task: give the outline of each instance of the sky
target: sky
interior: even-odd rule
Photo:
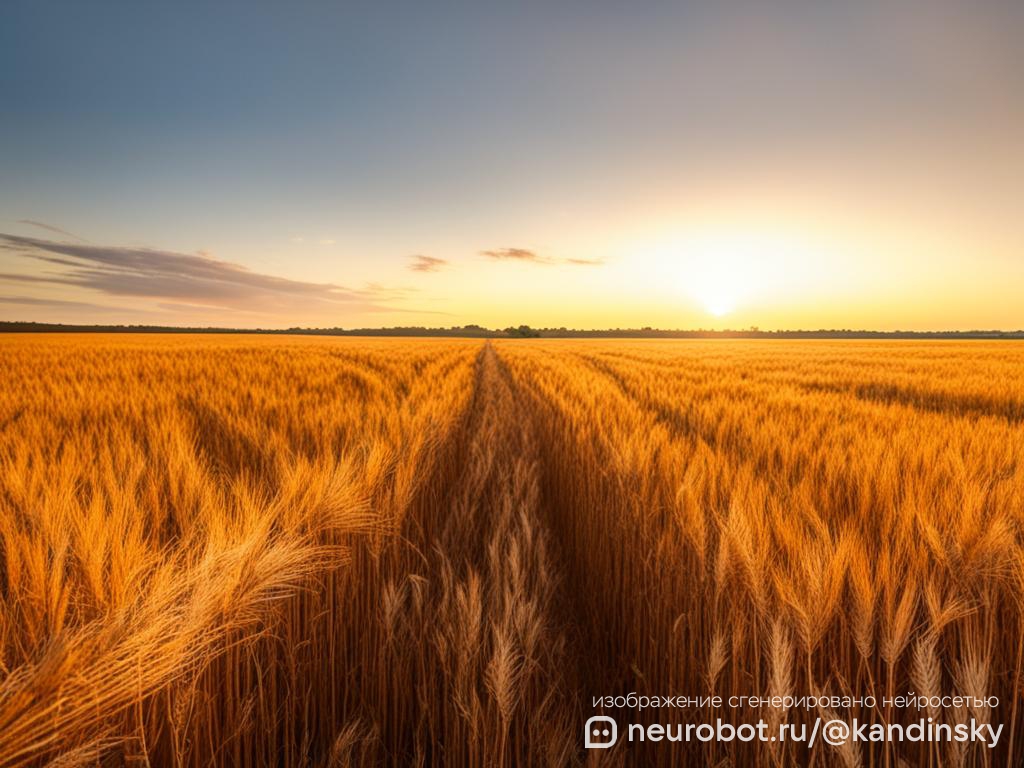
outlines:
[[[1017,2],[784,2],[164,3],[10,0],[0,11],[0,320],[285,328],[480,325],[554,327],[974,329],[1024,329],[1024,4]]]

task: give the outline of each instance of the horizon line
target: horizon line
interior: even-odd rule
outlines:
[[[588,328],[513,326],[494,328],[473,324],[447,326],[333,327],[244,328],[219,326],[185,326],[138,324],[87,324],[0,320],[0,333],[195,333],[212,334],[376,336],[510,338],[610,338],[618,336],[633,338],[763,338],[784,337],[821,338],[873,338],[1024,339],[1024,329],[937,329],[929,330],[826,328],[790,328],[762,329],[758,327],[717,329],[695,328],[656,328],[649,326],[626,328]]]

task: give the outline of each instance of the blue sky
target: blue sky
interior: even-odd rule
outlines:
[[[0,233],[8,237],[0,255],[0,318],[59,321],[359,325],[529,322],[562,325],[845,325],[945,327],[1024,325],[1006,287],[1023,278],[1020,135],[1024,129],[1024,15],[1019,4],[575,3],[440,4],[15,2],[0,11]],[[307,284],[359,299],[310,307],[253,293],[228,304],[169,276],[168,270],[194,270],[197,259],[236,265],[303,297]]]

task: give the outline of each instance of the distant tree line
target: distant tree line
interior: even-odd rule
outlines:
[[[209,327],[182,327],[147,325],[81,325],[10,321],[0,321],[0,333],[43,332],[76,333],[151,333],[238,334],[405,337],[529,338],[650,338],[673,339],[986,339],[1024,339],[1024,330],[1009,331],[991,330],[945,331],[881,331],[846,329],[791,330],[762,330],[756,327],[734,330],[679,330],[651,328],[573,329],[564,327],[535,329],[527,325],[511,326],[504,329],[489,329],[476,324],[434,328],[418,326],[383,328],[322,328],[252,329]]]

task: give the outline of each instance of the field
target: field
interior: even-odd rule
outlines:
[[[1024,761],[1021,669],[1024,646],[1024,347],[1007,342],[380,340],[257,336],[21,335],[0,338],[0,765],[445,765],[1002,766]],[[880,723],[1002,723],[1000,745],[905,743],[825,745],[762,743],[621,744],[609,750],[583,750],[582,724],[599,712],[626,722],[793,722],[855,717]],[[876,696],[878,705],[835,711],[827,707],[594,708],[595,698],[643,696]],[[929,697],[969,694],[961,706],[883,707],[881,701],[912,692]]]

